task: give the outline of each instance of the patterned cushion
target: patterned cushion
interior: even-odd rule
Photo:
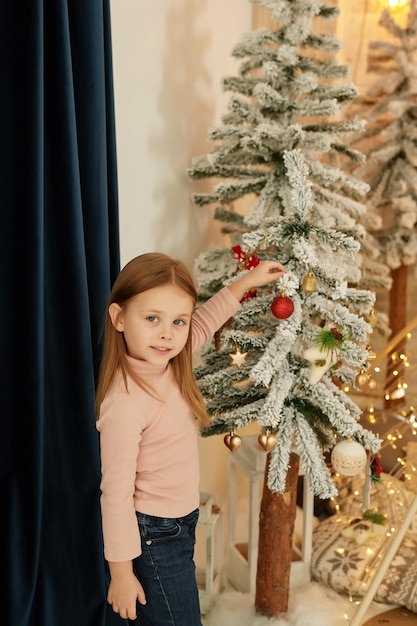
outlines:
[[[379,489],[373,499],[374,507],[387,514],[387,525],[374,524],[362,518],[360,503],[357,495],[348,496],[345,501],[342,514],[336,514],[321,522],[313,531],[312,575],[317,580],[337,591],[361,598],[366,592],[383,555],[389,541],[386,532],[391,526],[401,524],[401,516],[399,511],[407,509],[407,505],[416,494],[397,488],[394,493],[387,493],[387,486]],[[403,606],[417,613],[417,533],[410,526],[374,597],[376,601]]]
[[[381,602],[386,602],[403,606],[412,611],[417,613],[417,568],[416,564],[417,554],[417,532],[408,531],[405,536],[397,552],[378,589],[375,600]]]

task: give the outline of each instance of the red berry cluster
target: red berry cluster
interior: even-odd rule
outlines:
[[[383,471],[383,468],[380,463],[380,457],[376,456],[375,455],[372,459],[370,467],[371,469],[371,478],[372,482],[376,483],[381,482],[381,475]]]
[[[333,334],[336,341],[339,341],[343,340],[343,336],[342,334],[337,327],[332,327],[331,330],[332,334]]]
[[[241,246],[237,245],[232,247],[233,256],[238,262],[237,266],[236,271],[242,270],[242,269],[246,270],[250,269],[259,265],[260,261],[256,254],[248,254],[243,250],[242,250]]]
[[[260,261],[256,254],[248,254],[238,245],[232,247],[233,258],[237,260],[236,272],[243,270],[248,270],[259,265]],[[241,301],[242,302],[250,298],[256,297],[257,293],[256,289],[252,289],[245,293]]]

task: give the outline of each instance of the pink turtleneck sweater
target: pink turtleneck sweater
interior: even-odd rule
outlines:
[[[128,378],[128,392],[119,373],[101,406],[97,427],[100,434],[100,447],[102,472],[101,489],[101,504],[105,559],[115,562],[131,560],[141,554],[141,544],[135,511],[160,517],[182,517],[199,507],[199,466],[196,422],[189,407],[181,395],[170,364],[165,368],[129,357],[131,364],[144,381],[149,383],[163,401],[155,399]],[[215,331],[240,308],[240,304],[226,286],[194,313],[192,323],[192,340],[193,350],[197,350],[214,335]]]

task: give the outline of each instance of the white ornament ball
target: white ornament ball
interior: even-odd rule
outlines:
[[[331,453],[331,459],[332,465],[335,471],[344,476],[354,476],[364,470],[367,462],[367,456],[366,451],[362,445],[350,439],[339,441],[334,447]]]

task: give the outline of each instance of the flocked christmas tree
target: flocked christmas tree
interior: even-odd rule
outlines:
[[[353,144],[366,154],[366,163],[351,170],[356,175],[369,184],[370,188],[367,198],[368,213],[378,216],[368,224],[369,233],[376,240],[380,259],[391,268],[392,282],[389,311],[389,325],[394,336],[407,325],[407,290],[408,266],[416,264],[417,255],[417,17],[416,0],[411,0],[405,26],[399,26],[388,10],[383,10],[379,23],[387,30],[387,40],[370,42],[368,60],[368,73],[374,80],[366,94],[352,102],[352,111],[361,115],[367,122],[365,130]],[[394,356],[387,373],[387,380],[391,379],[391,370],[401,370],[404,364]],[[397,346],[397,353],[401,353],[401,347]]]
[[[268,506],[275,496],[284,507],[283,493],[294,487],[294,445],[313,493],[324,499],[337,493],[324,453],[332,449],[333,466],[346,473],[360,470],[379,449],[380,441],[359,424],[360,409],[340,388],[346,383],[356,387],[358,375],[369,367],[367,344],[372,328],[369,318],[376,295],[357,286],[361,276],[358,252],[365,233],[357,218],[366,210],[362,200],[369,186],[331,164],[331,154],[339,153],[359,161],[361,154],[348,147],[349,136],[363,127],[358,119],[340,120],[339,110],[357,95],[356,87],[346,83],[347,67],[338,65],[334,58],[340,44],[330,36],[313,33],[313,18],[336,18],[338,9],[313,0],[250,0],[271,10],[275,28],[246,33],[231,54],[240,60],[238,75],[224,79],[224,89],[231,94],[222,124],[211,129],[208,135],[214,146],[209,154],[195,158],[188,173],[193,180],[217,178],[210,193],[194,194],[194,202],[200,207],[212,204],[230,245],[210,249],[197,259],[200,298],[204,301],[239,272],[248,271],[259,259],[274,258],[284,264],[287,273],[276,285],[248,292],[237,315],[226,324],[202,354],[196,373],[211,416],[211,424],[202,435],[226,433],[225,442],[232,451],[239,445],[239,429],[255,421],[260,425],[259,443],[268,451],[260,537],[267,545],[259,546],[256,610],[273,616],[287,609],[289,565],[284,570],[283,594],[279,594],[272,569],[292,547],[279,532],[286,514]],[[245,197],[245,209],[235,206]],[[259,567],[264,581],[259,586]]]
[[[387,9],[382,12],[380,22],[390,36],[390,40],[370,42],[368,60],[368,73],[376,77],[366,95],[356,99],[352,106],[367,122],[365,132],[361,133],[357,144],[366,154],[366,162],[356,170],[356,174],[371,186],[366,201],[370,209],[382,217],[381,227],[374,229],[375,237],[380,241],[383,258],[392,269],[415,263],[417,258],[417,71],[417,10],[415,0],[411,0],[407,23],[402,27],[397,24]]]

